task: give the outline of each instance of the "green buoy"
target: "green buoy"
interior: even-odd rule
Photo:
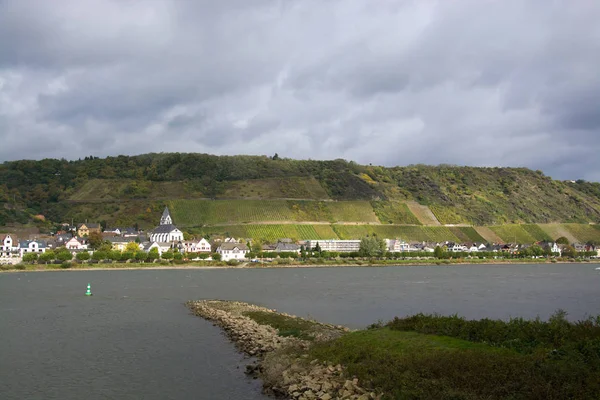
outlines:
[[[87,296],[92,296],[91,290],[91,286],[88,282],[87,289],[87,290],[85,294]]]

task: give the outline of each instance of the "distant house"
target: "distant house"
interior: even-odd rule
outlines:
[[[107,239],[111,244],[113,250],[124,251],[129,243],[134,242],[135,242],[135,239],[115,236],[117,237],[111,237]],[[142,247],[138,245],[139,248],[142,249]]]
[[[480,250],[476,243],[469,243],[465,245],[466,249],[466,251],[471,252],[479,252]]]
[[[160,256],[161,255],[166,252],[168,252],[171,248],[171,243],[159,242],[147,242],[143,247],[142,249],[147,252],[149,252],[153,249],[157,249],[157,250]]]
[[[124,228],[120,229],[121,235],[124,237],[134,237],[138,236],[140,232],[139,233],[138,229],[131,227],[126,227],[128,228]]]
[[[168,209],[169,208],[165,207],[163,214],[161,218],[159,226],[154,229],[150,235],[150,242],[157,242],[161,243],[170,242],[170,243],[184,241],[183,233],[174,225]]]
[[[360,250],[360,244],[361,240],[308,240],[307,245],[308,249],[314,249],[318,243],[322,251],[343,252],[356,252]]]
[[[0,257],[10,257],[14,255],[18,252],[18,242],[16,237],[9,234],[4,235],[0,237]]]
[[[297,244],[292,243],[278,242],[274,249],[275,252],[295,252],[299,254],[301,250],[299,245]]]
[[[103,231],[103,235],[106,234],[113,234],[113,236],[120,236],[122,233],[120,228],[107,228]]]
[[[261,246],[261,250],[264,252],[274,252],[276,247],[276,245],[272,244],[265,244]]]
[[[392,240],[386,240],[387,248],[389,252],[408,252],[410,247],[410,244],[402,240],[390,239]]]
[[[55,241],[59,243],[63,244],[70,240],[73,236],[71,233],[62,233],[60,234],[56,234],[54,237]]]
[[[447,251],[452,252],[463,252],[468,250],[462,245],[458,243],[450,242],[447,245]]]
[[[246,244],[233,242],[229,242],[227,243],[222,243],[217,249],[217,253],[220,254],[223,261],[227,261],[232,259],[241,260],[245,259],[247,254],[250,251]]]
[[[118,233],[108,231],[104,231],[101,233],[103,240],[105,240],[113,237],[117,237],[121,235],[116,234]]]
[[[95,223],[82,223],[84,224],[79,224],[77,227],[77,236],[84,237],[84,236],[88,236],[92,233],[94,232],[101,233],[101,227],[99,224]]]
[[[84,238],[73,237],[68,241],[65,243],[65,247],[70,250],[83,250],[88,249],[88,244],[86,239]]]
[[[182,247],[185,252],[194,253],[211,253],[211,244],[205,239],[203,238],[198,241],[186,241],[182,242]]]
[[[39,240],[28,240],[19,242],[19,246],[18,250],[21,257],[27,253],[44,253],[47,249],[47,245],[45,241]]]

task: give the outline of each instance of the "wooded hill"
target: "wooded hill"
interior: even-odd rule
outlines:
[[[474,225],[489,237],[510,235],[502,225],[511,224],[528,233],[521,224],[551,224],[527,230],[539,232],[528,237],[540,237],[539,228],[552,239],[552,232],[577,229],[597,231],[596,226],[568,229],[558,223],[584,224],[600,222],[600,184],[582,181],[570,182],[554,180],[540,172],[522,168],[487,168],[421,165],[391,168],[361,165],[343,160],[324,161],[283,159],[263,156],[217,156],[201,154],[161,153],[101,158],[91,157],[76,161],[54,160],[4,162],[0,167],[0,225],[36,223],[34,216],[42,214],[48,223],[89,220],[114,225],[139,225],[144,228],[154,227],[165,204],[170,206],[176,223],[190,231],[207,232],[218,226],[260,225],[268,226],[305,225],[324,232],[322,236],[346,237],[354,234],[389,229],[395,226],[408,230],[420,227],[431,229],[450,229],[441,225]]]

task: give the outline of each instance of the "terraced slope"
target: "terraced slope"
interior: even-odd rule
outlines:
[[[302,221],[374,223],[380,223],[369,201],[363,201],[324,202],[314,201],[267,200],[173,200],[168,202],[176,223],[184,227],[205,225],[270,222],[285,222]]]
[[[338,202],[327,203],[327,206],[330,210],[334,222],[357,222],[378,223],[380,222],[373,209],[370,202],[366,201],[344,201]]]
[[[294,240],[313,239],[339,239],[330,225],[304,225],[282,224],[252,224],[250,225],[212,226],[195,228],[190,230],[194,234],[206,236],[215,234],[239,238],[251,238],[256,240],[274,242],[282,238],[290,238]]]
[[[488,227],[480,226],[474,227],[474,229],[487,243],[504,243],[501,237],[496,234],[493,230]]]
[[[542,230],[548,234],[548,236],[555,240],[561,237],[565,237],[571,243],[579,242],[579,239],[572,234],[566,227],[564,224],[541,224],[540,226]]]
[[[537,241],[531,234],[520,225],[501,225],[499,226],[491,226],[490,229],[496,233],[505,243],[533,243]]]
[[[265,221],[284,221],[293,220],[293,215],[285,200],[221,200],[217,201],[203,200],[174,200],[169,202],[172,216],[176,224],[183,227],[192,226],[197,226],[209,224],[222,224],[227,223],[231,224],[256,222]]]
[[[425,225],[429,225],[438,226],[442,224],[440,222],[429,207],[425,206],[413,201],[406,202],[408,208],[415,217],[419,220],[421,224]]]
[[[376,215],[381,223],[417,225],[422,225],[422,222],[418,219],[405,202],[387,201],[388,202],[380,201],[372,201],[371,204]],[[434,223],[430,224],[434,226]]]

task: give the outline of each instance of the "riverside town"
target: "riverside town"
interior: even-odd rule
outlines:
[[[359,262],[364,260],[376,263],[387,260],[458,260],[462,259],[482,261],[487,260],[536,260],[572,258],[587,259],[600,258],[600,247],[591,243],[570,243],[562,238],[555,241],[544,241],[528,243],[425,242],[408,242],[398,238],[379,238],[374,236],[345,240],[322,240],[310,238],[295,241],[288,238],[279,238],[275,243],[260,243],[249,238],[220,237],[184,239],[184,234],[175,224],[166,206],[155,230],[145,232],[129,227],[102,228],[99,223],[62,224],[61,229],[52,235],[21,239],[11,233],[0,236],[0,263],[6,265],[37,264],[57,264],[65,268],[71,267],[72,263],[87,264],[142,263],[170,262],[181,264],[188,262],[211,261],[234,266],[244,262],[259,263],[273,263],[277,265],[307,262],[311,263],[328,261]]]

